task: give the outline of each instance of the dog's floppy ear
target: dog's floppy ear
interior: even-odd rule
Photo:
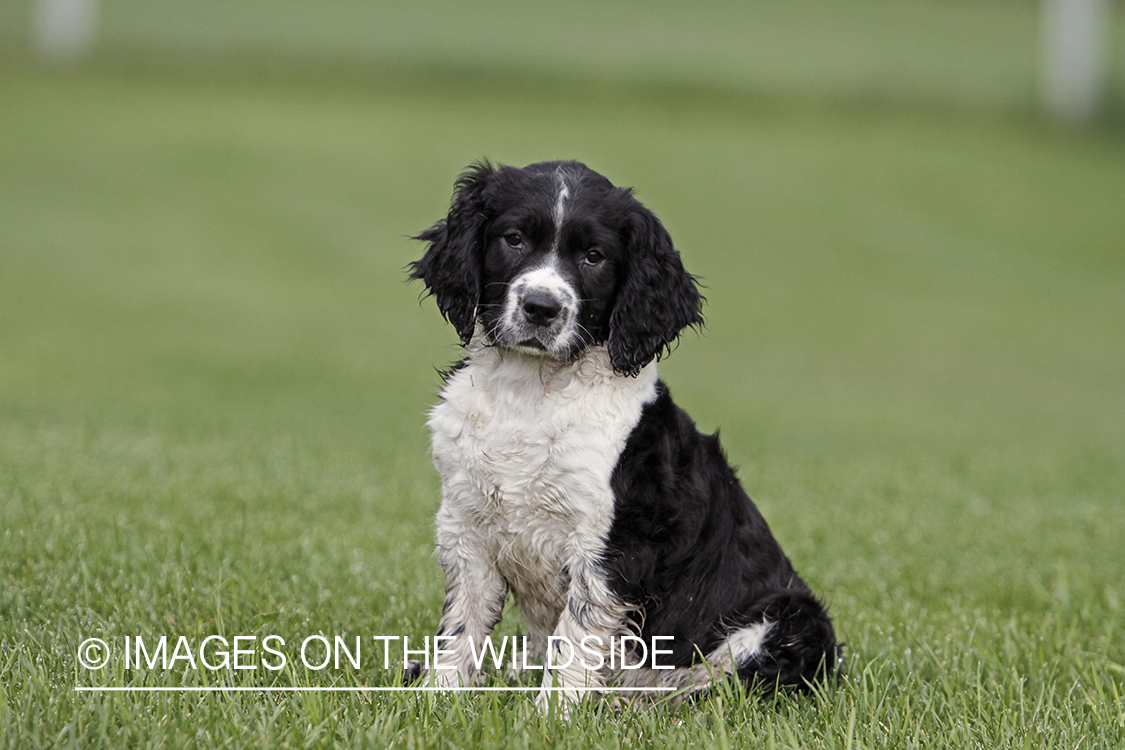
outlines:
[[[631,197],[630,203],[624,268],[610,320],[608,346],[614,371],[630,376],[635,375],[654,358],[659,360],[684,328],[690,326],[700,326],[703,322],[701,310],[703,299],[698,291],[696,279],[685,270],[669,234],[653,213]]]
[[[463,344],[467,344],[473,335],[476,309],[480,299],[483,270],[483,233],[486,221],[484,193],[494,169],[486,160],[469,167],[456,181],[451,207],[446,218],[414,238],[429,243],[429,247],[421,259],[410,264],[410,279],[422,279],[430,294],[434,297],[444,318],[454,326]]]

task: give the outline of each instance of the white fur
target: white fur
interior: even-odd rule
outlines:
[[[766,637],[773,626],[773,622],[763,621],[734,631],[723,642],[709,654],[708,659],[712,664],[721,665],[727,672],[733,672],[737,670],[738,666],[749,661],[761,651]]]
[[[542,654],[549,635],[560,635],[577,644],[587,635],[596,635],[608,646],[610,636],[625,632],[628,605],[614,597],[597,564],[613,519],[614,500],[610,480],[615,464],[646,403],[656,398],[656,365],[649,365],[634,379],[614,375],[605,346],[593,347],[571,364],[474,343],[467,349],[467,362],[451,375],[430,418],[434,461],[443,481],[443,499],[437,518],[438,547],[447,576],[447,606],[442,619],[442,631],[458,635],[444,646],[455,654],[444,662],[454,669],[436,671],[435,684],[450,686],[469,683],[473,679],[469,638],[479,645],[498,621],[508,589],[515,595],[535,646]],[[577,660],[569,668],[545,676],[545,685],[601,686],[603,676],[585,671]]]
[[[556,172],[559,182],[559,190],[557,194],[554,214],[556,233],[556,248],[557,246],[557,241],[565,216],[566,202],[570,195],[569,187],[567,183],[565,171],[561,168]]]
[[[501,322],[503,336],[509,339],[516,340],[535,336],[550,352],[562,352],[578,334],[578,324],[579,300],[574,289],[551,263],[521,274],[509,285]],[[523,301],[528,294],[544,293],[558,301],[562,307],[556,321],[545,330],[526,321],[523,310]]]
[[[736,674],[740,666],[750,661],[762,651],[765,640],[774,624],[765,620],[731,632],[728,637],[708,654],[705,661],[691,666],[667,670],[645,668],[620,674],[619,685],[630,687],[673,688],[676,692],[671,698],[673,703],[677,703],[685,698],[706,688],[718,679]]]

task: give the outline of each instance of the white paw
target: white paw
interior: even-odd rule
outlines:
[[[469,687],[473,685],[472,679],[467,675],[462,674],[459,670],[453,669],[438,669],[431,671],[430,682],[433,686],[442,689],[449,689],[465,687]]]
[[[590,691],[576,689],[572,686],[577,684],[591,686],[593,682],[593,673],[588,673],[581,677],[572,676],[567,680],[561,672],[546,672],[542,686],[537,698],[537,706],[541,712],[547,713],[553,706],[562,718],[569,718],[572,710]]]
[[[563,720],[570,720],[572,708],[576,706],[581,696],[579,692],[569,690],[561,691],[553,691],[545,687],[539,692],[536,701],[537,709],[544,714],[549,713],[553,708]]]

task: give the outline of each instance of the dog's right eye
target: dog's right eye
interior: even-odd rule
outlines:
[[[510,232],[504,236],[504,240],[512,249],[521,249],[523,244],[521,235],[517,232]]]

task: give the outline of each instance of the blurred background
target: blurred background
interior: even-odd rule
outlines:
[[[754,422],[800,413],[849,433],[866,420],[908,432],[1000,410],[1019,422],[1052,413],[1085,433],[1085,416],[1107,429],[1121,414],[1122,279],[1125,238],[1125,25],[1122,6],[1101,0],[855,1],[474,3],[439,0],[5,0],[0,14],[0,396],[10,405],[73,403],[122,415],[199,417],[198,400],[226,405],[208,418],[234,419],[247,404],[274,405],[283,420],[298,412],[355,414],[356,399],[411,404],[387,420],[417,422],[432,366],[457,356],[432,307],[419,308],[401,270],[421,249],[407,239],[443,216],[456,173],[480,156],[511,164],[575,157],[639,192],[671,228],[689,266],[709,287],[711,329],[669,365],[723,375],[687,388],[705,393],[714,382],[714,418],[728,410],[731,383],[746,387]]]

